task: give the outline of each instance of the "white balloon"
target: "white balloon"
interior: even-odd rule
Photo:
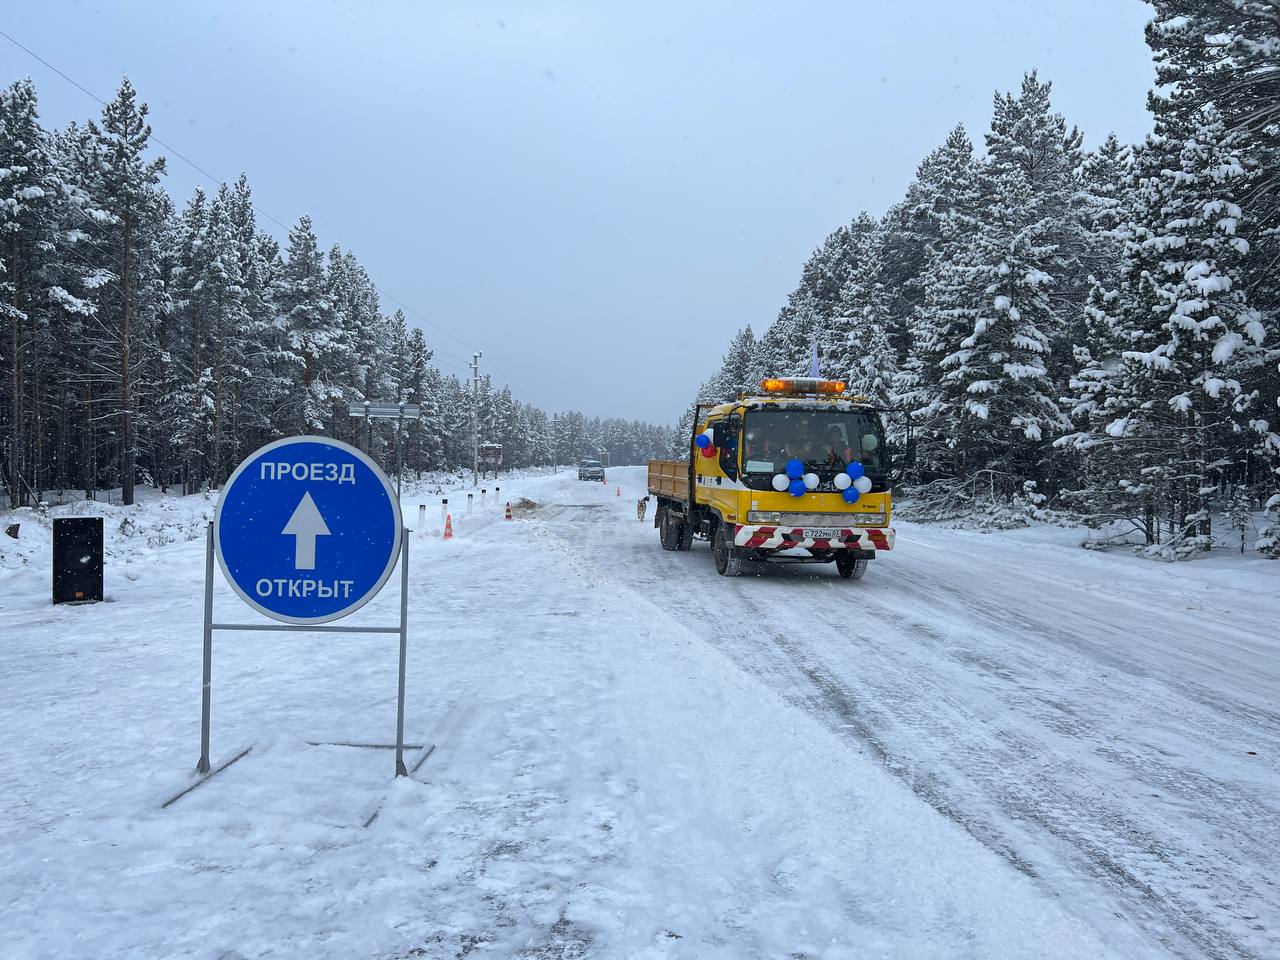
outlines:
[[[803,479],[806,489],[813,490],[818,486],[820,481],[818,476],[813,473],[808,473],[804,475]]]
[[[775,490],[779,492],[787,491],[790,481],[784,472],[773,475],[772,481],[772,485]]]
[[[834,478],[834,484],[837,489],[842,491],[850,486],[852,482],[852,480],[846,472],[839,472]]]
[[[860,493],[868,493],[872,487],[872,482],[870,478],[864,475],[853,481],[853,487]]]

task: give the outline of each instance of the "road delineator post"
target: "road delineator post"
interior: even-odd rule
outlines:
[[[512,508],[510,502],[508,501],[505,507],[505,515],[504,519],[508,521],[513,520]]]
[[[449,540],[453,538],[453,534],[451,520],[451,515],[446,514],[443,535],[443,540]]]
[[[426,527],[426,504],[419,504],[418,511],[418,526],[419,530],[425,531]]]

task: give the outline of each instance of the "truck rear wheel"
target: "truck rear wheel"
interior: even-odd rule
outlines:
[[[835,561],[839,574],[842,578],[856,580],[862,579],[866,572],[869,560],[865,558],[855,557],[846,552],[838,553]]]
[[[680,526],[672,521],[669,511],[663,506],[659,522],[660,541],[663,549],[669,551],[679,550]]]
[[[678,526],[679,533],[677,540],[677,549],[681,551],[687,551],[691,550],[694,537],[694,529],[692,523],[687,522]]]
[[[741,575],[743,561],[741,551],[732,545],[726,532],[726,526],[722,524],[717,524],[713,547],[713,553],[716,571],[722,576],[731,577]]]

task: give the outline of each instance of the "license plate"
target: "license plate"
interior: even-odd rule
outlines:
[[[837,539],[841,532],[835,528],[804,528],[804,533],[806,538],[815,540],[820,539],[826,540]]]

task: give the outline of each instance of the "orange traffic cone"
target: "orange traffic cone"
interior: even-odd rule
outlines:
[[[620,485],[616,487],[616,496],[619,497],[621,496]]]
[[[504,519],[508,521],[513,520],[512,509],[509,501],[508,503],[507,501],[505,509],[505,515]]]
[[[451,520],[451,515],[446,515],[445,525],[443,535],[443,540],[448,540],[453,538],[453,534]]]

